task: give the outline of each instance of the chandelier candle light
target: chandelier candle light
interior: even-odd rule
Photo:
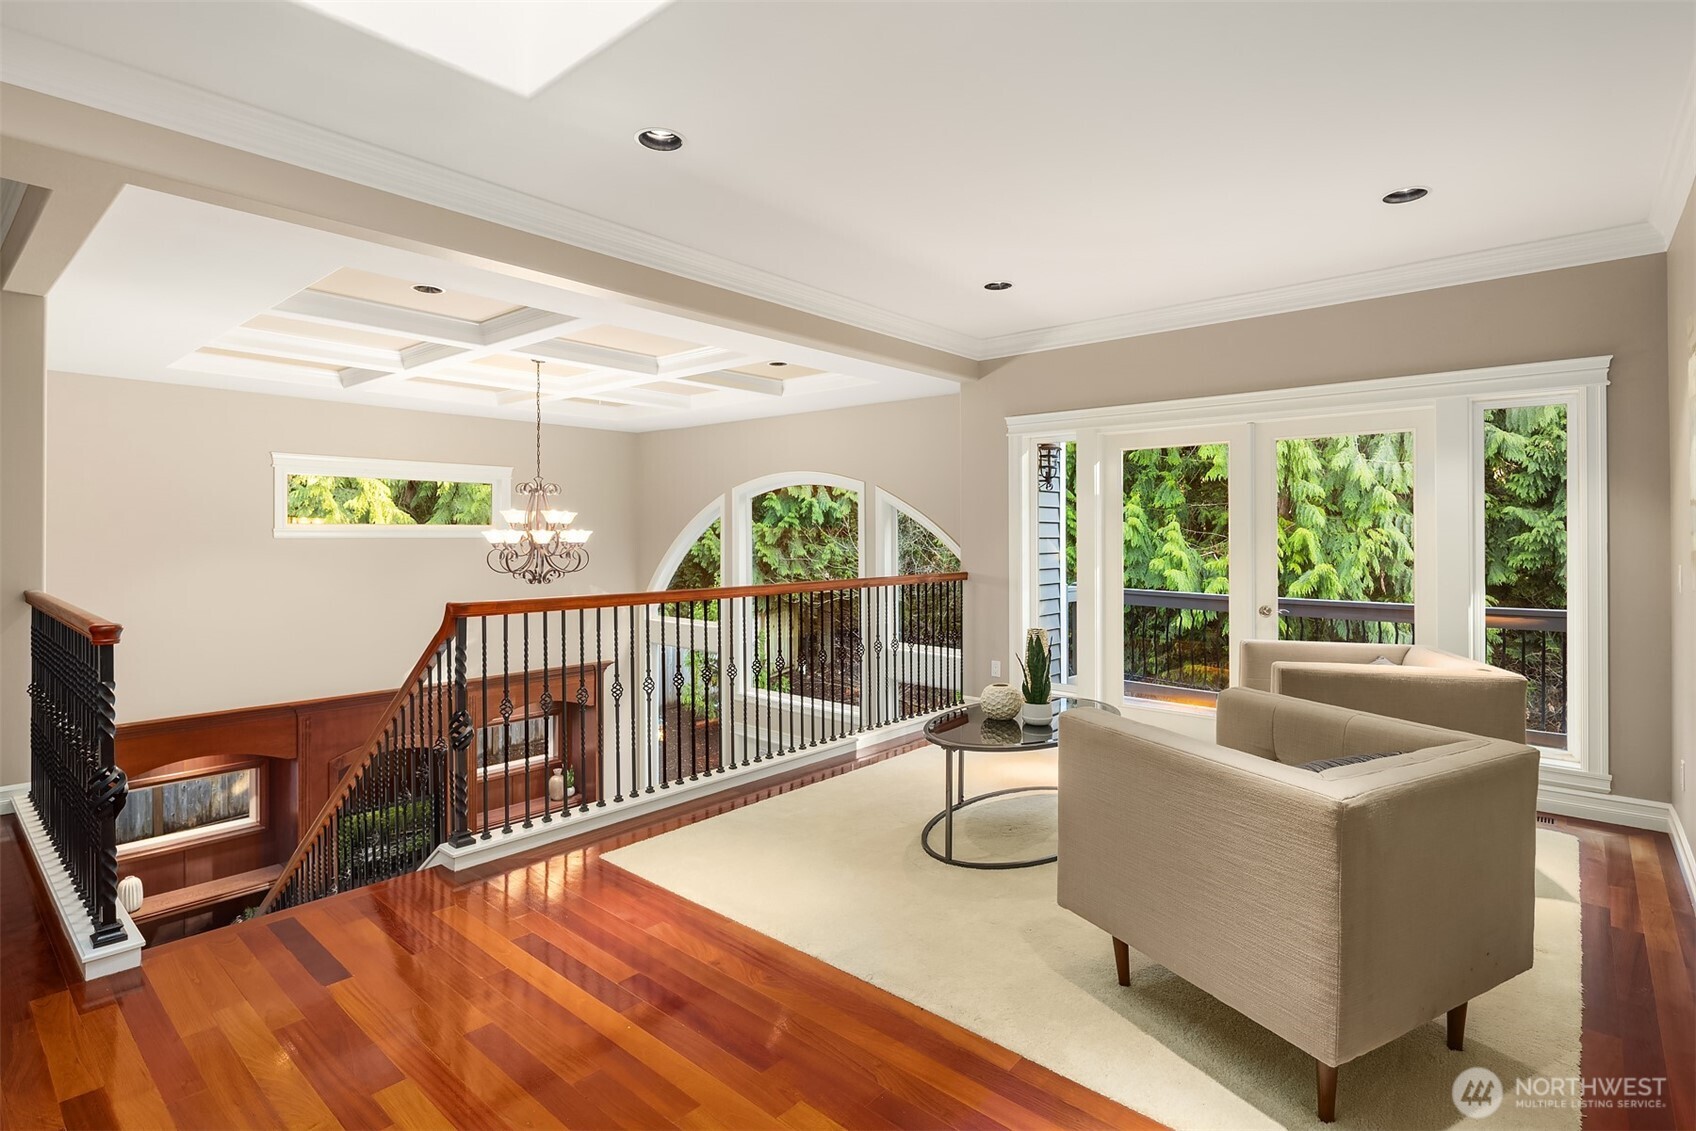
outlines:
[[[541,394],[542,362],[536,359],[536,477],[516,488],[525,500],[523,506],[502,510],[508,528],[484,531],[485,538],[492,544],[487,561],[492,570],[514,576],[533,584],[544,584],[584,568],[589,563],[586,543],[593,532],[570,527],[576,513],[550,507],[550,498],[560,493],[557,485],[543,480],[541,456]]]

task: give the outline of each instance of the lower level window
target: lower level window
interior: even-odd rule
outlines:
[[[257,824],[258,812],[258,770],[251,767],[132,787],[116,823],[117,844],[122,847],[153,847],[181,839],[214,835]]]

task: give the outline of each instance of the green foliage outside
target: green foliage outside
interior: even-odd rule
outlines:
[[[289,523],[340,525],[490,525],[493,520],[492,485],[487,483],[324,476],[290,475],[288,481],[287,514]]]
[[[1567,430],[1564,404],[1489,410],[1485,415],[1485,494],[1486,598],[1492,606],[1558,609],[1566,607],[1567,501]]]
[[[903,512],[896,511],[897,573],[903,575],[960,572],[960,559],[921,523]]]
[[[344,884],[350,883],[356,874],[369,878],[391,874],[428,854],[437,844],[434,815],[430,803],[424,800],[411,800],[359,812],[345,813],[336,825],[337,860]]]
[[[859,576],[859,498],[857,492],[828,486],[808,484],[775,489],[755,497],[752,502],[754,574],[755,584],[781,584],[800,581],[853,579]]]

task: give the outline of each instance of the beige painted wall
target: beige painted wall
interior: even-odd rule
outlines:
[[[1604,354],[1614,355],[1609,396],[1611,572],[1611,764],[1617,793],[1662,801],[1670,797],[1670,628],[1666,610],[1668,535],[1666,265],[1658,255],[1015,357],[984,364],[985,377],[962,390],[962,481],[974,502],[964,510],[964,558],[969,571],[968,686],[989,681],[989,659],[1003,658],[1008,635],[1006,416]]]
[[[1673,572],[1672,661],[1672,797],[1688,836],[1696,834],[1696,551],[1692,545],[1696,487],[1691,466],[1693,418],[1696,414],[1696,388],[1689,375],[1690,358],[1696,353],[1696,189],[1694,185],[1666,258],[1667,298],[1668,407],[1670,422],[1670,523]],[[1680,759],[1685,763],[1681,790],[1679,778]]]
[[[0,294],[0,785],[29,781],[29,744],[30,612],[21,594],[41,587],[43,578],[42,489],[45,471],[42,428],[45,367],[45,303],[40,297],[7,291]]]
[[[957,540],[961,534],[959,398],[948,396],[764,420],[643,434],[637,437],[637,482],[641,508],[637,520],[638,582],[645,587],[681,529],[714,499],[751,479],[787,471],[825,472],[851,477],[891,492],[926,515]]]
[[[46,575],[50,591],[126,626],[117,663],[119,718],[133,720],[395,686],[402,680],[440,622],[446,601],[533,596],[536,588],[489,571],[482,539],[275,539],[271,451],[515,466],[515,482],[533,473],[533,427],[520,423],[55,373],[48,377]],[[549,427],[544,437],[545,470],[594,534],[590,567],[547,588],[550,595],[629,590],[636,582],[628,517],[635,511],[632,438],[626,434]]]

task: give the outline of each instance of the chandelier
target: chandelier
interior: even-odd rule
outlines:
[[[532,584],[545,584],[584,568],[589,563],[586,543],[592,532],[570,527],[576,513],[550,507],[550,498],[560,493],[557,485],[543,480],[541,457],[541,391],[542,361],[536,360],[536,476],[515,489],[525,500],[524,506],[502,510],[508,528],[486,530],[483,535],[492,544],[487,560],[491,569],[520,578]]]

